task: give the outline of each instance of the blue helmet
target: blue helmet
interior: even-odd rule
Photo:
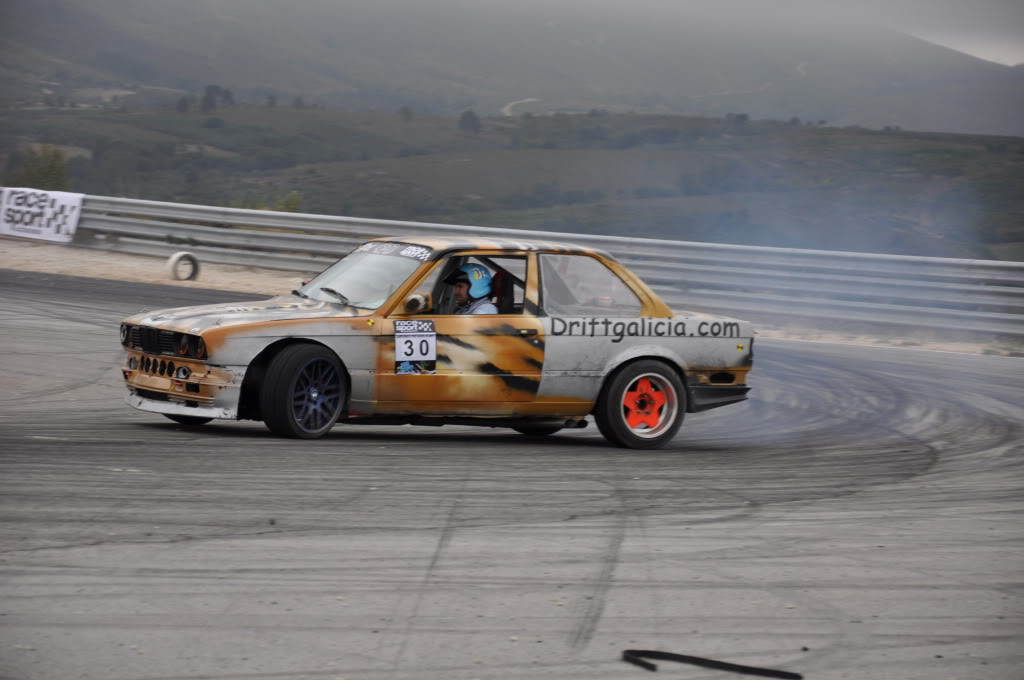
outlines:
[[[492,275],[487,268],[477,264],[464,264],[445,278],[445,283],[453,285],[463,280],[469,284],[468,296],[474,299],[490,297],[492,286]]]

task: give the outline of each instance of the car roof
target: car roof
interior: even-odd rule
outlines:
[[[434,251],[435,256],[455,250],[480,249],[532,251],[574,254],[596,254],[610,260],[615,259],[604,251],[568,243],[542,240],[495,238],[456,236],[449,237],[395,236],[372,239],[373,241],[400,242],[427,247]]]

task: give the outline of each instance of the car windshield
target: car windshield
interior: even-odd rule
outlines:
[[[432,254],[428,248],[393,242],[369,242],[350,253],[296,291],[301,296],[320,301],[347,305],[361,309],[374,310],[381,306],[395,291]]]

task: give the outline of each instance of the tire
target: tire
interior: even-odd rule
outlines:
[[[327,433],[338,419],[346,399],[346,377],[341,363],[333,353],[322,346],[310,344],[295,344],[285,348],[271,360],[260,390],[260,409],[265,425],[276,435],[289,438],[316,439]]]
[[[596,422],[601,433],[611,443],[621,447],[637,449],[655,449],[664,446],[674,437],[682,423],[686,409],[686,392],[681,380],[674,370],[666,364],[655,360],[641,360],[622,368],[607,379],[594,412]]]
[[[213,418],[172,414],[162,414],[167,418],[181,425],[189,427],[195,427],[203,425],[213,420]]]
[[[529,424],[511,428],[521,434],[532,437],[540,437],[552,435],[562,430],[564,426],[559,424],[552,424],[539,423],[535,424]]]

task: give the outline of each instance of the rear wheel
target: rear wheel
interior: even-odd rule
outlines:
[[[298,344],[286,347],[271,360],[261,387],[260,398],[261,413],[267,427],[276,435],[293,438],[314,439],[325,435],[337,421],[345,400],[345,380],[341,364],[333,353],[321,346],[310,344]]]
[[[595,419],[602,434],[609,442],[619,446],[637,449],[649,449],[660,448],[669,442],[681,426],[686,408],[686,393],[680,378],[671,367],[659,361],[643,360],[627,366],[612,376],[606,384],[595,410]]]
[[[203,425],[213,420],[213,418],[172,414],[162,414],[167,418],[177,423],[185,426],[194,427]]]
[[[563,425],[559,424],[549,424],[540,423],[536,424],[530,424],[513,427],[512,429],[524,435],[532,437],[541,437],[551,435],[563,429]]]

